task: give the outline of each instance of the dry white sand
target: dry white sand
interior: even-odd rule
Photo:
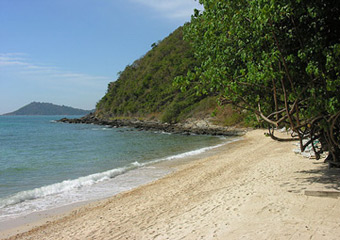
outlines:
[[[288,142],[277,142],[263,136],[264,130],[256,130],[248,133],[241,141],[227,145],[223,151],[213,156],[181,166],[177,171],[164,178],[130,191],[115,196],[109,199],[91,204],[73,211],[64,217],[56,219],[41,226],[10,239],[173,239],[310,239],[340,239],[340,199],[337,194],[331,195],[326,192],[339,190],[340,174],[338,170],[328,170],[326,165],[321,161],[311,160],[293,153],[294,146]],[[323,196],[310,196],[316,193]]]

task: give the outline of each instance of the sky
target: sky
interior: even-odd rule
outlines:
[[[108,83],[117,80],[117,73],[149,51],[153,43],[163,39],[180,26],[189,21],[194,9],[203,9],[196,0],[28,0],[0,0],[0,114],[11,112],[34,101],[39,102],[45,102],[85,109],[94,109],[96,104],[105,95]]]

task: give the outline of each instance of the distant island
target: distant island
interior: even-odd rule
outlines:
[[[85,115],[95,110],[84,110],[62,105],[62,106],[49,103],[37,102],[33,102],[13,112],[8,113],[2,115]]]

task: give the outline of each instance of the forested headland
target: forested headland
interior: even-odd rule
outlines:
[[[152,49],[139,59],[127,66],[123,71],[119,72],[117,81],[109,83],[107,92],[103,98],[99,101],[96,107],[96,117],[103,119],[127,119],[131,118],[154,119],[170,123],[176,123],[191,117],[197,118],[215,116],[216,121],[224,125],[229,125],[240,123],[243,119],[242,115],[237,111],[232,110],[231,107],[220,108],[216,100],[219,93],[212,92],[204,94],[197,94],[196,88],[191,88],[186,91],[181,91],[181,86],[174,83],[175,77],[185,75],[188,71],[199,67],[200,63],[196,58],[193,49],[189,43],[183,39],[183,27],[180,27],[163,40],[152,44]]]
[[[302,152],[310,143],[319,159],[321,152],[329,152],[327,159],[331,166],[340,166],[340,20],[339,1],[313,0],[284,1],[262,0],[239,0],[235,1],[199,0],[204,7],[204,11],[195,10],[190,23],[178,29],[164,40],[154,44],[151,50],[120,73],[118,80],[109,84],[107,93],[97,104],[96,116],[104,118],[135,117],[157,118],[164,122],[174,123],[195,115],[201,111],[214,117],[225,106],[235,106],[224,117],[243,121],[245,123],[269,128],[268,135],[277,140],[281,140],[275,134],[275,129],[285,127],[292,130],[291,140],[300,140]],[[302,144],[304,139],[308,139],[307,143]]]

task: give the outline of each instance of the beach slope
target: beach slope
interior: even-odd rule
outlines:
[[[334,169],[328,170],[326,165],[321,161],[311,160],[295,154],[291,151],[294,147],[291,142],[276,142],[264,136],[264,130],[255,130],[246,134],[242,140],[223,146],[215,155],[179,166],[177,171],[157,181],[117,195],[112,198],[81,207],[60,218],[9,239],[163,239],[302,239],[337,239],[340,235],[340,224],[339,171]]]

